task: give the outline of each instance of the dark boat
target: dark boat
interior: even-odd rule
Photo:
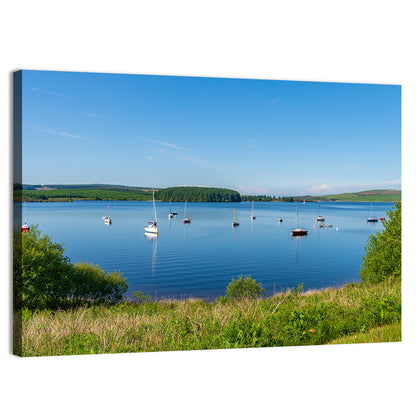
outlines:
[[[294,236],[303,236],[307,235],[307,230],[305,230],[300,227],[299,226],[299,203],[297,206],[297,227],[291,231],[291,235]]]
[[[186,205],[187,201],[185,201],[184,217],[183,221],[181,221],[185,224],[191,223],[191,218],[186,217]]]
[[[234,209],[234,215],[232,225],[233,227],[238,226],[241,224],[239,222],[235,220],[235,207]]]

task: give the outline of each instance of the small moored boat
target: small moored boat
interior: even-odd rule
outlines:
[[[108,206],[108,215],[104,217],[103,218],[105,224],[110,225],[112,224],[112,221],[109,215],[109,204]]]
[[[145,233],[147,233],[158,234],[157,219],[155,203],[154,194],[154,188],[153,191],[153,220],[148,222],[148,223],[149,224],[144,226]]]
[[[238,226],[241,224],[237,221],[236,222],[235,215],[235,207],[234,209],[234,213],[232,225],[233,227]]]
[[[308,231],[299,227],[299,204],[297,204],[297,224],[296,228],[291,231],[291,235],[294,236],[306,236]]]
[[[26,233],[28,233],[30,231],[30,227],[27,223],[26,210],[26,201],[25,203],[25,221],[23,225],[21,227],[21,232]]]
[[[370,215],[367,219],[367,222],[378,222],[378,219],[372,216],[372,203],[371,201],[370,210]]]
[[[187,201],[185,201],[184,216],[184,218],[182,222],[185,224],[191,223],[191,218],[186,217],[186,209]]]
[[[172,219],[174,215],[177,215],[177,212],[173,211],[172,212],[171,203],[171,199],[170,201],[170,212],[168,216],[169,219]]]
[[[321,215],[319,215],[320,208],[320,204],[318,201],[318,214],[315,220],[318,222],[324,221],[325,219],[325,217]]]

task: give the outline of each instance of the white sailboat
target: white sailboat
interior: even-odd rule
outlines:
[[[325,219],[325,217],[321,215],[319,215],[320,207],[320,202],[318,202],[318,217],[317,215],[316,220],[317,222],[324,221]]]
[[[168,216],[169,219],[172,219],[174,215],[177,215],[177,213],[173,211],[172,212],[171,203],[171,199],[170,201],[170,212]]]
[[[371,201],[370,210],[370,215],[367,219],[367,222],[378,222],[378,219],[372,216],[372,203]]]
[[[190,223],[191,223],[191,218],[186,217],[186,209],[187,201],[185,200],[184,216],[184,218],[182,222],[185,224]]]
[[[232,225],[233,227],[238,226],[241,224],[237,221],[236,222],[235,215],[235,207],[234,209],[234,213]]]
[[[251,220],[255,220],[256,218],[256,216],[254,214],[254,203],[252,200],[252,211]]]
[[[113,222],[112,221],[109,215],[109,204],[108,206],[108,215],[104,217],[103,218],[105,224],[109,225]]]
[[[153,220],[148,222],[148,225],[144,226],[145,232],[147,233],[158,234],[157,219],[155,203],[154,194],[154,188],[153,190]]]

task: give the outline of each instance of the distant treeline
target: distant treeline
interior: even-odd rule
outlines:
[[[241,200],[244,201],[262,201],[266,202],[275,201],[292,202],[295,200],[294,197],[286,197],[282,196],[276,197],[276,196],[256,195],[241,195]]]
[[[41,185],[41,184],[36,185],[24,184],[20,184],[14,183],[14,189],[32,190],[67,189],[85,189],[89,188],[96,189],[107,189],[126,190],[124,189],[133,190],[141,190],[148,191],[151,187],[138,187],[122,185],[97,184],[45,184]]]
[[[241,195],[241,201],[272,201],[277,199],[274,197],[263,195]]]
[[[83,200],[147,200],[153,196],[150,192],[141,191],[133,188],[112,188],[71,188],[63,189],[41,190],[22,190],[22,196],[23,200],[30,201],[60,201]]]
[[[181,201],[204,202],[241,202],[241,195],[236,191],[228,189],[220,188],[194,187],[169,187],[171,188],[159,189],[155,194],[155,199],[163,201]]]
[[[58,189],[48,189],[47,185],[37,187],[42,187],[42,190],[24,189],[36,186],[31,186],[23,185],[24,190],[15,189],[15,199],[20,201],[20,193],[23,201],[61,201],[84,200],[147,200],[152,199],[152,192],[147,188],[134,188],[105,185],[90,186],[86,185],[79,188],[67,188],[64,186]],[[209,202],[241,202],[240,194],[236,191],[222,188],[190,187],[172,187],[170,188],[155,190],[155,199],[163,201],[180,201]]]

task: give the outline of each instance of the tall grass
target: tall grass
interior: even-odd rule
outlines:
[[[199,300],[167,300],[159,302],[123,303],[117,305],[84,307],[71,311],[23,311],[23,356],[135,352],[142,351],[160,351],[284,346],[325,344],[352,334],[365,334],[378,326],[401,323],[401,298],[400,283],[389,280],[374,285],[349,284],[339,289],[330,288],[320,291],[302,292],[298,290],[287,291],[265,299],[247,299],[231,300],[222,298],[210,303]]]

